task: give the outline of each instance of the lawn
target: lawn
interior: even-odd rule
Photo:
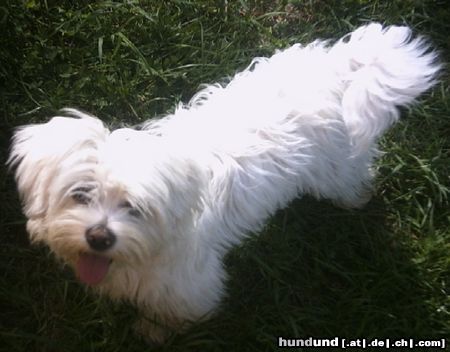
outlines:
[[[78,284],[72,272],[55,262],[45,247],[30,247],[12,175],[2,166],[0,175],[0,351],[276,351],[278,337],[372,339],[392,338],[439,339],[450,338],[450,103],[449,74],[444,71],[437,86],[425,95],[417,106],[402,111],[402,120],[380,142],[385,153],[377,164],[378,173],[375,196],[364,209],[350,211],[308,198],[299,199],[275,215],[260,234],[251,238],[230,253],[226,263],[229,273],[228,294],[215,317],[171,338],[162,346],[147,347],[133,332],[132,325],[137,313],[133,307],[97,297]],[[171,111],[178,102],[187,102],[201,84],[219,81],[247,66],[252,57],[266,55],[297,42],[305,44],[317,38],[337,38],[363,23],[377,21],[387,24],[406,24],[430,38],[444,62],[448,61],[450,46],[450,7],[447,0],[343,1],[310,0],[198,1],[189,0],[153,1],[97,1],[5,0],[0,6],[0,157],[3,164],[7,157],[10,137],[14,126],[43,121],[63,107],[76,107],[91,112],[115,127],[124,122],[135,124]]]

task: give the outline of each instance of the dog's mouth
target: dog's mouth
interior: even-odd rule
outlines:
[[[80,254],[75,266],[76,275],[81,282],[88,285],[96,285],[103,281],[107,274],[112,260],[106,257],[90,253],[80,253]]]

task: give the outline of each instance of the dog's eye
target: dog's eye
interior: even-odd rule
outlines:
[[[126,209],[131,216],[135,216],[136,217],[140,216],[140,214],[139,210],[133,207],[129,201],[124,201],[118,206],[121,208]]]
[[[134,208],[130,208],[129,211],[128,211],[131,216],[136,217],[138,217],[142,214],[139,212],[140,211]]]
[[[79,204],[86,205],[90,203],[91,201],[91,197],[88,193],[94,188],[90,187],[86,187],[82,186],[74,189],[71,194],[71,198],[77,203]]]
[[[73,193],[71,196],[71,197],[75,202],[79,204],[86,205],[90,203],[91,199],[88,195],[84,193],[79,192],[77,193]]]

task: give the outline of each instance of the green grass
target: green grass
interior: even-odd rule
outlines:
[[[441,82],[414,108],[402,112],[402,121],[381,141],[385,154],[380,161],[376,196],[364,209],[356,211],[340,210],[327,203],[305,198],[278,213],[259,236],[254,236],[228,256],[229,292],[216,317],[172,338],[156,351],[276,351],[276,337],[425,338],[439,339],[450,337],[450,214],[449,210],[450,128],[449,76],[444,72]],[[389,24],[407,23],[418,32],[428,35],[439,50],[443,61],[447,61],[450,48],[450,10],[446,0],[346,1],[194,1],[190,0],[113,2],[26,0],[5,0],[0,6],[0,105],[0,154],[2,161],[6,159],[11,129],[15,126],[44,120],[64,106],[82,107],[114,125],[124,120],[132,124],[166,113],[178,102],[188,100],[201,84],[215,82],[245,67],[253,56],[265,55],[296,42],[306,43],[318,37],[336,38],[364,22],[379,21]],[[29,246],[13,180],[3,167],[0,176],[0,351],[137,351],[152,350],[131,333],[135,308],[95,297],[77,283],[72,273],[54,262],[46,249]]]

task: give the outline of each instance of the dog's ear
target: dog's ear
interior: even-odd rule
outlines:
[[[98,142],[104,139],[109,133],[100,120],[74,110],[63,111],[77,118],[61,117],[54,117],[49,122],[42,124],[30,125],[18,128],[13,136],[10,156],[7,162],[9,166],[14,168],[17,185],[22,200],[25,215],[31,220],[37,220],[46,214],[49,204],[49,196],[52,185],[58,175],[67,166],[67,160],[71,158],[75,151],[82,151],[88,149],[97,148]]]

